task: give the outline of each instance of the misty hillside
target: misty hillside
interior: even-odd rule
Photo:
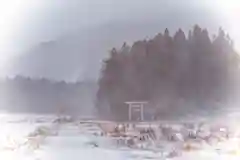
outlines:
[[[173,116],[177,116],[187,114],[193,111],[212,110],[223,107],[231,107],[239,105],[239,88],[240,84],[239,67],[239,55],[234,51],[233,42],[227,33],[220,28],[218,34],[212,39],[209,35],[207,29],[203,29],[196,25],[193,29],[186,33],[180,29],[172,36],[167,28],[164,33],[160,33],[151,39],[136,41],[131,47],[125,43],[120,49],[113,48],[110,52],[110,57],[104,61],[102,69],[101,77],[99,81],[98,102],[98,107],[100,112],[105,113],[109,111],[118,118],[122,119],[127,118],[128,109],[124,102],[129,101],[149,101],[148,109],[154,109],[155,117],[161,118]]]
[[[11,112],[21,112],[44,113],[54,113],[56,114],[60,112],[72,114],[82,115],[86,115],[93,114],[96,90],[97,90],[97,86],[95,82],[85,82],[67,83],[63,81],[59,82],[50,81],[46,79],[32,79],[18,76],[13,79],[8,79],[0,81],[0,109],[5,110]]]
[[[137,20],[114,22],[109,22],[109,23],[82,30],[77,30],[73,31],[51,41],[47,41],[33,47],[29,50],[18,56],[11,63],[10,73],[34,77],[47,77],[47,78],[60,80],[64,79],[68,81],[81,80],[97,80],[99,76],[99,72],[102,60],[108,56],[107,52],[111,50],[112,46],[120,47],[125,40],[129,44],[139,39],[143,39],[153,37],[160,30],[164,30],[162,24],[168,25],[170,30],[176,30],[179,23],[188,28],[193,25],[188,18],[181,18],[181,22],[170,21],[164,18],[156,17],[148,20]],[[198,15],[194,18],[200,22],[203,26],[207,26],[207,22]],[[172,16],[177,17],[181,17],[176,10],[176,13],[172,13]]]

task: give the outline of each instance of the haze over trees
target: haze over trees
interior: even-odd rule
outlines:
[[[64,81],[54,81],[42,78],[40,79],[35,79],[19,76],[14,77],[16,78],[10,79],[0,80],[0,110],[4,110],[9,112],[24,113],[38,113],[57,114],[61,112],[67,114],[78,116],[88,116],[93,114],[94,107],[94,103],[97,89],[97,84],[94,82],[74,82],[68,83]]]
[[[117,119],[123,119],[127,118],[127,108],[124,101],[149,101],[149,107],[155,110],[155,116],[162,118],[165,116],[171,116],[188,113],[195,110],[201,111],[202,110],[233,106],[239,103],[237,97],[238,93],[239,73],[239,55],[234,51],[233,42],[229,36],[220,28],[216,36],[209,36],[207,29],[203,29],[196,25],[186,34],[180,29],[172,36],[167,29],[163,33],[159,33],[153,39],[137,41],[131,47],[124,43],[121,49],[112,48],[109,58],[104,61],[100,79],[99,78],[98,102],[97,106],[101,115],[109,116],[109,112]]]

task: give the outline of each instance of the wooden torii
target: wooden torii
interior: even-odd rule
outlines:
[[[144,121],[144,105],[145,107],[148,102],[144,101],[128,101],[130,102],[126,102],[124,103],[128,104],[128,117],[131,122],[132,118],[132,110],[135,109],[140,109],[140,121]]]

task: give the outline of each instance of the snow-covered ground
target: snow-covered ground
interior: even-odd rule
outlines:
[[[66,123],[53,123],[57,116],[45,115],[10,115],[6,114],[4,115],[0,115],[0,159],[7,160],[65,160],[70,159],[99,160],[103,159],[106,160],[132,160],[155,159],[159,160],[163,159],[184,160],[203,160],[207,159],[226,160],[231,160],[240,159],[240,141],[238,136],[233,137],[223,141],[211,145],[202,143],[195,144],[197,149],[182,149],[185,143],[180,140],[177,142],[159,141],[158,143],[161,147],[158,146],[146,148],[131,148],[124,145],[119,145],[116,140],[116,138],[105,136],[100,136],[101,131],[101,127],[94,123],[80,123],[79,121],[75,121]],[[141,127],[149,126],[149,124],[140,124]],[[176,123],[174,126],[176,128],[182,125]],[[187,142],[192,145],[196,142]],[[156,125],[158,123],[153,123],[152,126]]]

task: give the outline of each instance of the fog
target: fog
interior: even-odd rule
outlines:
[[[187,30],[195,24],[199,24],[203,27],[207,27],[209,31],[217,31],[219,26],[227,29],[233,37],[237,45],[238,43],[237,35],[229,20],[227,12],[236,5],[225,5],[232,2],[220,1],[195,1],[190,0],[178,1],[159,1],[155,0],[150,2],[135,0],[130,2],[125,0],[121,1],[108,0],[98,1],[91,0],[53,1],[43,0],[40,2],[25,1],[22,5],[16,9],[21,11],[12,14],[19,17],[17,23],[10,23],[10,21],[15,21],[16,18],[9,19],[9,24],[14,24],[12,28],[7,27],[6,32],[12,33],[5,37],[1,55],[3,60],[1,71],[1,76],[11,76],[19,74],[34,77],[44,77],[57,80],[76,81],[76,80],[97,79],[102,59],[108,56],[108,51],[113,47],[120,46],[124,41],[131,43],[136,40],[151,37],[162,31],[167,27],[173,32],[180,27]],[[43,45],[53,41],[49,50],[49,45]],[[7,8],[14,9],[11,5]]]
[[[125,41],[131,46],[133,42],[146,39],[151,39],[159,33],[168,28],[171,36],[179,28],[186,32],[196,24],[203,28],[207,28],[211,37],[217,32],[220,26],[228,32],[234,41],[235,46],[239,51],[240,37],[238,19],[240,3],[234,0],[226,1],[210,1],[184,0],[180,1],[170,0],[166,1],[160,0],[153,0],[148,2],[143,0],[122,1],[112,0],[104,0],[100,1],[92,0],[73,0],[69,1],[61,0],[56,1],[52,0],[42,0],[37,2],[29,0],[23,1],[11,0],[6,2],[0,2],[0,24],[1,28],[0,35],[0,77],[7,80],[3,81],[2,95],[6,101],[2,102],[2,108],[7,108],[14,111],[52,111],[56,104],[60,105],[70,102],[72,96],[76,103],[72,102],[73,108],[82,102],[82,107],[94,108],[97,88],[97,84],[103,64],[103,60],[109,57],[109,52],[113,47],[120,48]],[[93,88],[89,89],[90,93],[78,100],[78,95],[84,95],[85,90],[81,90],[81,87],[77,88],[78,82],[83,82],[82,87],[89,88],[84,82],[91,82]],[[62,93],[69,93],[65,100],[60,101],[58,95]],[[23,78],[23,82],[18,83],[17,75]],[[51,100],[45,100],[48,93],[52,97]],[[58,89],[58,83],[65,87],[65,89]],[[38,87],[43,89],[44,87],[49,86],[47,90],[39,90]],[[41,104],[42,98],[46,101],[45,105]],[[75,82],[71,84],[65,84],[65,82]],[[4,88],[5,84],[10,87]],[[8,78],[13,79],[11,83]],[[18,96],[17,100],[13,98]]]

